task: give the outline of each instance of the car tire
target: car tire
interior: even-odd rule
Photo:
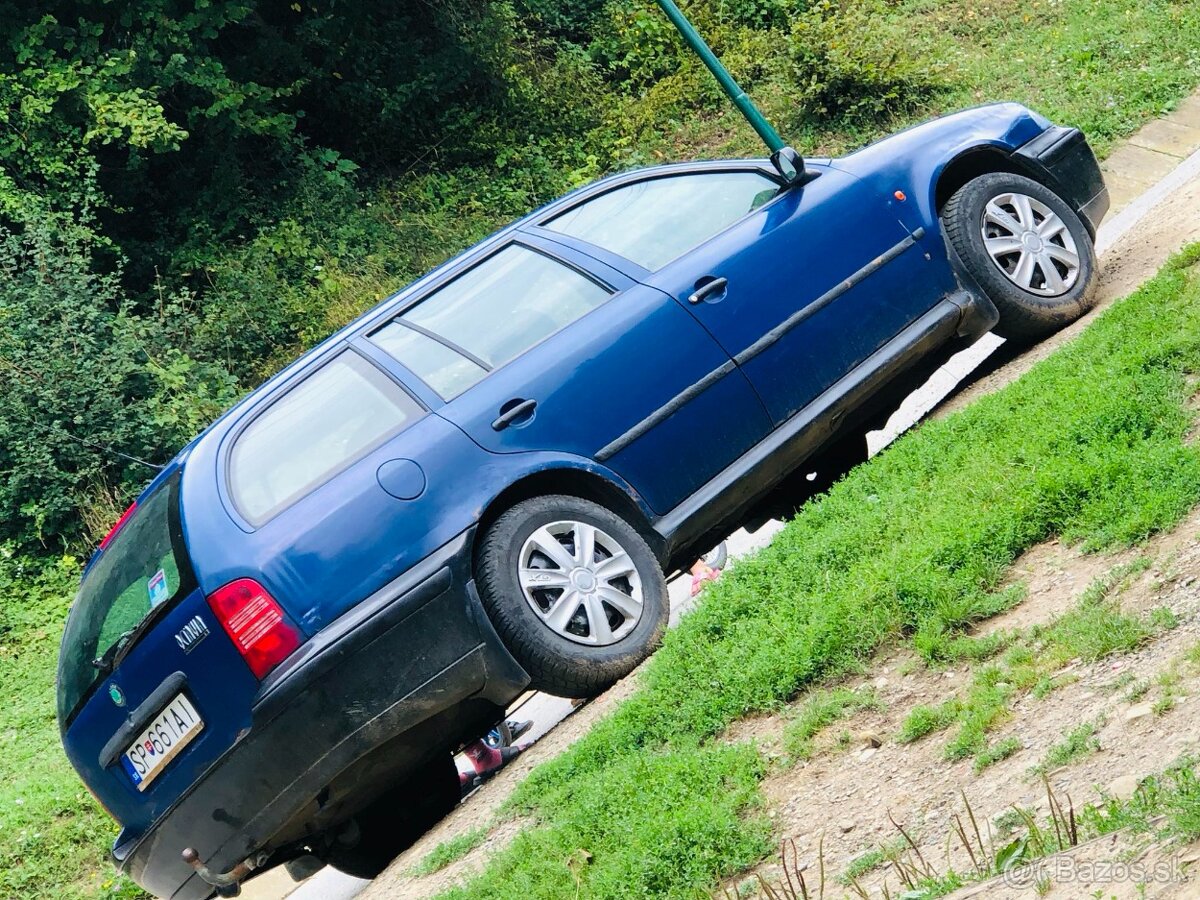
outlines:
[[[1021,175],[999,172],[978,176],[958,190],[944,206],[941,214],[945,235],[966,269],[996,306],[1001,316],[995,332],[1006,339],[1030,343],[1054,332],[1086,313],[1094,304],[1089,291],[1096,268],[1091,238],[1080,217],[1066,202],[1045,186]]]
[[[383,872],[394,858],[414,843],[458,805],[461,795],[460,781],[453,755],[445,753],[419,768],[402,783],[385,791],[369,806],[354,817],[353,837],[348,841],[343,837],[334,838],[321,856],[327,864],[352,877],[373,879]]]
[[[583,698],[595,696],[626,675],[651,654],[660,642],[670,613],[664,572],[644,538],[631,524],[607,508],[574,496],[554,495],[525,500],[505,512],[488,529],[477,556],[476,578],[481,600],[506,647],[531,676],[531,688],[564,697]]]

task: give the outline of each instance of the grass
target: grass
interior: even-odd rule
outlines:
[[[1051,746],[1042,762],[1031,770],[1034,774],[1044,774],[1077,761],[1099,750],[1100,746],[1095,736],[1103,724],[1103,719],[1098,721],[1082,723],[1067,733],[1063,740]]]
[[[427,854],[410,870],[409,874],[418,877],[431,874],[442,869],[461,858],[484,842],[489,834],[488,827],[476,827],[440,844]]]
[[[977,775],[985,769],[1019,752],[1023,747],[1021,741],[1015,737],[1008,737],[991,746],[985,748],[977,754],[972,768]]]
[[[550,790],[538,814],[542,827],[524,830],[467,889],[451,890],[447,896],[482,896],[499,900],[507,898],[555,898],[584,896],[693,898],[695,886],[708,884],[716,873],[732,874],[762,857],[771,847],[769,822],[763,813],[757,785],[765,770],[757,753],[749,746],[711,746],[624,755],[590,778]]]
[[[1176,523],[1200,497],[1200,453],[1183,442],[1193,418],[1186,406],[1188,373],[1200,369],[1200,284],[1191,268],[1200,251],[1192,247],[1128,300],[1114,306],[1079,338],[1007,387],[953,416],[927,424],[854,472],[789,522],[768,548],[745,560],[707,591],[703,602],[672,631],[645,671],[638,691],[563,755],[537,768],[518,789],[509,804],[543,823],[493,858],[485,873],[454,893],[455,897],[515,897],[525,872],[558,868],[573,848],[551,838],[565,817],[591,830],[595,840],[584,845],[595,859],[624,854],[629,843],[668,826],[672,813],[656,809],[612,832],[595,806],[580,799],[645,757],[662,760],[712,751],[713,739],[740,716],[776,709],[804,689],[861,661],[882,644],[923,628],[960,629],[997,607],[996,589],[1010,564],[1028,547],[1055,534],[1093,549],[1131,544]],[[658,886],[667,895],[706,886],[731,873],[751,842],[736,827],[728,834],[735,852],[709,854],[705,843],[694,849],[707,862],[676,869]],[[1077,617],[1053,632],[1063,643],[1095,656],[1137,644],[1141,626],[1122,623],[1115,637],[1089,635]],[[623,895],[588,867],[569,887],[591,898]],[[693,791],[688,814],[726,798]],[[521,895],[536,898],[555,894],[537,888]],[[1091,606],[1106,602],[1097,588]]]
[[[1149,568],[1150,559],[1143,557],[1131,563],[1119,565],[1091,583],[1071,610],[1048,624],[1035,626],[1027,631],[977,638],[953,634],[943,628],[926,641],[933,660],[991,658],[1002,646],[1007,648],[998,660],[976,671],[965,697],[951,697],[936,706],[922,705],[913,708],[903,722],[896,739],[905,744],[955,726],[955,731],[943,750],[944,759],[955,761],[973,757],[976,773],[1015,752],[1019,747],[1012,739],[991,746],[987,734],[1008,718],[1012,699],[1027,691],[1039,700],[1076,677],[1056,671],[1069,661],[1095,662],[1104,657],[1134,650],[1154,633],[1177,626],[1177,619],[1166,608],[1155,608],[1143,619],[1122,613],[1118,596],[1135,576]],[[971,653],[958,655],[943,648],[960,648],[967,641],[990,650],[982,656]],[[1161,714],[1173,705],[1173,697],[1164,686]],[[922,639],[919,631],[913,643]]]
[[[0,897],[129,898],[146,896],[132,882],[114,873],[106,852],[116,834],[116,826],[88,794],[63,754],[56,724],[52,686],[62,625],[79,570],[72,559],[42,568],[27,568],[21,560],[0,557],[0,718]]]
[[[957,698],[952,698],[936,706],[921,704],[914,707],[908,714],[902,724],[896,739],[901,743],[912,743],[931,734],[944,730],[956,721],[963,712],[963,705]]]
[[[861,711],[882,709],[883,705],[869,688],[857,690],[840,688],[828,691],[815,691],[802,707],[797,717],[784,728],[784,748],[793,759],[809,759],[816,751],[814,740],[818,733],[835,722]],[[850,743],[850,737],[847,733],[845,743]],[[838,744],[842,743],[839,735]]]
[[[902,838],[898,838],[882,846],[876,847],[857,857],[850,862],[839,881],[842,885],[847,885],[860,878],[887,865],[891,860],[904,851],[905,844]]]

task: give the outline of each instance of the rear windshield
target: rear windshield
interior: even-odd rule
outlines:
[[[179,512],[177,474],[144,499],[85,575],[67,621],[60,654],[58,678],[58,710],[60,722],[66,723],[95,682],[106,674],[93,661],[102,657],[152,613],[164,609],[195,587],[195,580],[185,551]]]

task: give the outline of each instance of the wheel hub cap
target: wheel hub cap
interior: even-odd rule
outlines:
[[[559,521],[537,528],[523,543],[518,559],[518,580],[525,599],[544,624],[558,635],[574,642],[594,646],[607,646],[620,641],[636,627],[642,616],[643,596],[639,573],[628,552],[614,538],[593,525],[574,521]]]
[[[585,593],[593,593],[597,585],[597,581],[595,575],[587,569],[581,568],[574,570],[571,574],[570,579],[576,589]]]
[[[1059,296],[1069,291],[1078,281],[1080,269],[1078,248],[1064,220],[1046,204],[1036,198],[1009,191],[996,196],[985,205],[981,230],[984,246],[993,263],[1010,281],[1029,293],[1047,297]]]

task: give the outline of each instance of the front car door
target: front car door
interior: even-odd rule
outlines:
[[[785,189],[761,165],[743,162],[667,168],[627,178],[544,218],[536,230],[623,268],[630,276],[671,296],[701,322],[749,378],[777,426],[791,417],[936,303],[951,286],[935,283],[935,268],[895,213],[891,201],[855,177],[823,165],[811,166],[816,178]]]
[[[448,280],[419,295],[387,323],[371,332],[367,338],[419,378],[443,405],[434,409],[491,452],[557,451],[602,462],[628,481],[657,513],[668,511],[770,431],[770,421],[751,387],[716,340],[672,298],[584,255],[535,236],[521,235],[468,262]]]

